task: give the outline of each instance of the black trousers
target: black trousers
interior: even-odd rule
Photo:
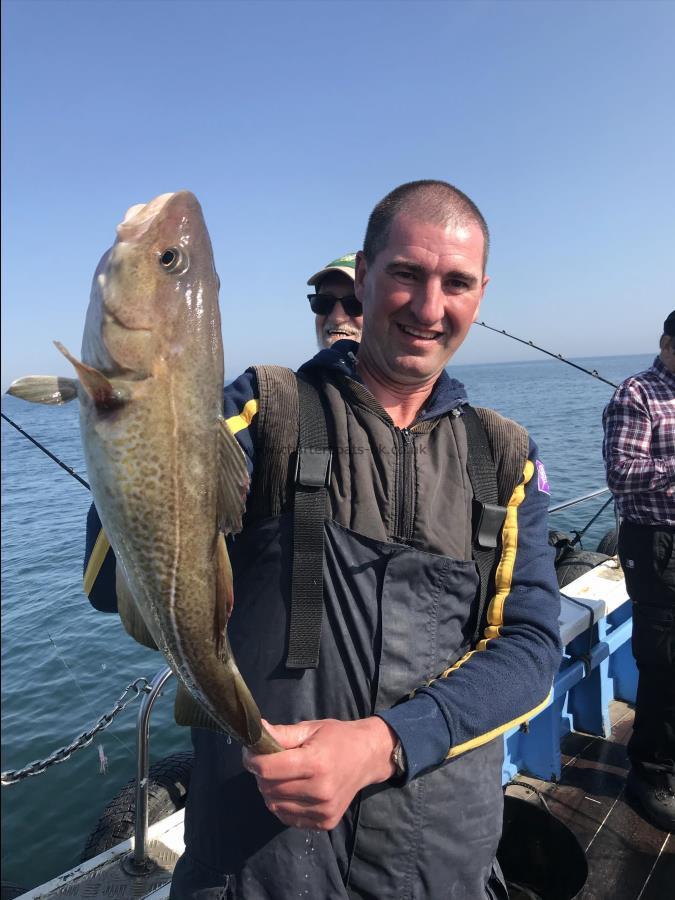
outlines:
[[[675,529],[667,526],[649,526],[623,521],[619,533],[619,556],[625,575],[628,592],[633,604],[633,625],[632,648],[639,673],[633,734],[628,745],[628,753],[634,768],[650,781],[662,780],[665,775],[671,786],[675,787]]]

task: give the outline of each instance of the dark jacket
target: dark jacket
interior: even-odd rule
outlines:
[[[545,704],[560,659],[557,585],[547,538],[547,498],[531,441],[523,477],[508,501],[502,557],[488,611],[488,629],[477,647],[471,647],[478,579],[471,555],[471,487],[466,472],[466,437],[460,412],[467,398],[461,385],[443,373],[425,409],[409,429],[398,429],[353,374],[353,344],[318,353],[303,371],[320,385],[334,451],[330,490],[330,516],[325,525],[324,614],[319,669],[297,673],[284,668],[288,634],[292,491],[288,480],[274,476],[265,460],[281,460],[282,471],[293,449],[286,437],[269,446],[270,422],[279,406],[251,370],[225,390],[225,415],[246,453],[254,476],[244,531],[230,545],[237,599],[228,631],[236,659],[263,712],[272,722],[331,717],[348,719],[380,714],[400,736],[409,765],[405,786],[376,786],[361,793],[336,831],[313,838],[322,880],[314,869],[313,897],[481,897],[487,894],[501,825],[501,742],[495,737]],[[196,762],[186,820],[187,856],[177,868],[176,896],[189,896],[207,872],[235,898],[294,897],[304,873],[296,866],[301,834],[285,828],[263,806],[252,779],[241,769],[239,751],[220,736],[195,729]],[[91,600],[101,607],[102,586],[95,585]],[[268,895],[262,885],[271,877],[279,887]],[[265,457],[255,458],[263,434]],[[235,803],[236,817],[223,813]]]

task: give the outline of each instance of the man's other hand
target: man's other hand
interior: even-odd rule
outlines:
[[[331,719],[301,722],[296,725],[270,725],[265,722],[265,726],[285,751],[267,755],[255,754],[245,748],[243,752],[243,766],[254,775],[266,805],[285,825],[296,828],[330,830],[336,826],[358,791],[368,785],[383,782],[393,776],[395,769],[391,756],[398,739],[394,731],[379,717],[374,716],[363,720],[345,722]]]

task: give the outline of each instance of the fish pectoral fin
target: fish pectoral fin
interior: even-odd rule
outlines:
[[[129,398],[127,392],[120,390],[101,372],[95,368],[84,363],[76,358],[58,341],[53,342],[57,348],[75,368],[81,385],[97,407],[105,409],[111,409],[123,405]]]
[[[214,642],[218,659],[223,662],[228,658],[229,648],[226,637],[227,624],[232,611],[234,599],[233,594],[233,579],[231,566],[223,534],[219,533],[217,538],[215,563],[216,567],[214,617]]]
[[[116,566],[116,589],[118,609],[124,627],[130,636],[139,643],[156,651],[158,648],[134,600],[120,565]]]
[[[248,473],[245,454],[225,421],[222,417],[219,421],[218,465],[218,483],[217,516],[219,526],[225,534],[236,533],[242,529],[242,518],[245,508],[250,479]]]
[[[6,393],[29,402],[51,405],[60,405],[76,399],[78,395],[78,383],[77,379],[46,375],[31,375],[13,381]]]

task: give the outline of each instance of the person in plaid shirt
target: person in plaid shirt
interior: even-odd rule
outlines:
[[[667,831],[675,831],[675,398],[675,309],[665,320],[659,355],[649,369],[623,381],[603,413],[604,437],[603,450],[609,487],[613,493],[620,518],[619,555],[633,604],[633,628],[632,647],[639,673],[633,733],[627,747],[632,766],[627,779],[627,791],[651,823]]]

